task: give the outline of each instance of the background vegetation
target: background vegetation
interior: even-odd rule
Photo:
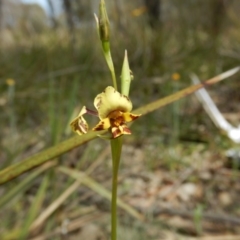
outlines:
[[[240,204],[239,171],[226,156],[225,152],[231,148],[237,148],[212,123],[193,95],[185,99],[140,119],[132,127],[133,135],[125,139],[125,143],[119,179],[120,189],[119,195],[130,208],[134,208],[148,220],[142,221],[140,216],[131,214],[131,210],[120,210],[120,239],[214,239],[221,235],[231,236],[236,240],[240,231]],[[86,104],[93,109],[92,99],[111,82],[110,76],[100,48],[93,16],[97,11],[98,1],[62,0],[63,11],[55,12],[53,1],[48,0],[51,11],[48,16],[38,5],[26,5],[16,1],[2,0],[0,6],[1,37],[0,42],[0,125],[1,129],[0,142],[0,168],[2,169],[61,141],[70,137],[69,122],[81,106]],[[240,54],[240,24],[239,20],[240,2],[236,0],[182,1],[173,0],[151,1],[106,1],[111,25],[112,52],[118,77],[120,73],[124,50],[128,50],[130,64],[134,77],[130,95],[135,107],[139,106],[168,95],[191,84],[189,73],[194,72],[203,80],[218,74],[239,64]],[[109,202],[103,195],[101,186],[108,190],[111,182],[110,153],[107,142],[100,139],[96,139],[90,143],[73,150],[50,163],[25,174],[0,187],[0,219],[4,219],[0,225],[0,239],[106,239],[109,234]],[[238,74],[231,79],[210,88],[211,94],[218,106],[234,124],[239,124],[240,83]],[[72,186],[73,180],[61,172],[61,165],[89,174],[90,180],[76,185],[71,195],[65,198],[62,204],[57,204],[58,197]],[[49,205],[57,206],[55,211],[34,225],[36,219],[48,210]],[[91,179],[101,184],[91,188]]]

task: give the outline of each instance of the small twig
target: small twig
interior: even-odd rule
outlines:
[[[79,171],[74,170],[64,167],[59,167],[58,169],[59,171],[72,177],[80,180],[83,184],[97,193],[101,196],[109,200],[111,200],[111,192],[104,187],[100,184],[94,180],[84,173]],[[141,221],[144,221],[145,217],[135,209],[123,201],[122,201],[119,197],[117,201],[118,207],[119,207],[125,210],[128,214],[137,219]]]
[[[98,218],[103,217],[103,213],[94,213],[94,214],[79,218],[68,223],[67,226],[65,226],[67,232],[66,234],[77,230],[90,222],[97,219]],[[43,240],[50,239],[55,236],[58,235],[62,234],[62,226],[60,227],[58,227],[53,231],[49,233],[36,237],[29,239],[32,240]]]
[[[211,236],[195,237],[186,237],[186,238],[184,237],[185,240],[238,240],[240,239],[240,235],[222,235],[218,236]]]
[[[208,220],[214,222],[223,223],[227,223],[240,226],[240,218],[238,217],[231,216],[227,215],[219,215],[211,213],[203,213],[202,216],[203,219]],[[176,215],[183,217],[192,218],[194,217],[194,213],[189,211],[183,210],[171,209],[167,208],[163,208],[161,209],[154,209],[153,215],[156,217],[159,215],[163,214]]]
[[[197,237],[191,237],[181,234],[166,230],[166,231],[161,232],[161,235],[165,236],[161,239],[168,240],[178,239],[191,240],[238,240],[240,239],[240,235],[226,235],[224,234],[216,236],[216,235],[205,236]]]

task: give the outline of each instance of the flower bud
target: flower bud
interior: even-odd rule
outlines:
[[[133,79],[133,75],[129,67],[128,56],[127,57],[127,52],[125,49],[125,52],[123,64],[121,75],[121,93],[124,95],[128,96],[129,94],[130,86],[131,82]]]
[[[110,41],[109,40],[110,35],[109,20],[108,18],[106,9],[104,0],[102,0],[100,1],[99,10],[99,34],[101,41],[106,42]]]

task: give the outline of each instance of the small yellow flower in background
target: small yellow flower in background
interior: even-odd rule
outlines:
[[[97,110],[97,113],[93,111],[89,110],[85,107],[81,110],[78,116],[73,120],[71,124],[72,130],[80,135],[85,134],[88,129],[87,123],[83,117],[84,113],[89,113],[95,115],[99,115],[100,121],[93,129],[93,131],[100,131],[104,130],[109,129],[112,135],[112,138],[116,138],[122,135],[127,135],[132,134],[126,123],[131,122],[137,119],[140,115],[135,114],[131,113],[132,107],[132,103],[128,97],[116,91],[113,87],[109,86],[102,93],[97,95],[94,101],[94,105]]]
[[[181,77],[179,73],[173,73],[171,77],[173,81],[174,80],[175,81],[179,81]]]
[[[135,9],[131,11],[132,16],[137,17],[147,12],[147,7],[146,6],[142,6],[140,7]]]
[[[8,79],[6,79],[6,83],[8,86],[12,86],[15,85],[15,80],[10,78]]]

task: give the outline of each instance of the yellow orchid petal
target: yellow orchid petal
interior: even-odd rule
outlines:
[[[80,111],[79,116],[78,114],[79,117],[85,114],[86,113],[87,113],[86,105],[85,107],[84,105]]]
[[[79,114],[70,124],[71,127],[73,131],[80,135],[87,133],[88,129],[88,125],[86,121],[82,116],[83,115],[87,112],[85,105],[81,110]]]
[[[130,122],[135,120],[141,116],[141,113],[140,115],[138,114],[134,114],[127,112],[126,112],[122,114],[122,119],[123,117],[124,122]]]
[[[97,95],[94,101],[94,105],[98,112],[100,120],[101,119],[103,119],[107,117],[113,111],[118,110],[122,112],[130,112],[132,109],[132,104],[130,100],[127,96],[121,94],[112,87],[110,86],[106,88],[105,91],[100,94]]]
[[[93,131],[97,131],[104,130],[110,128],[111,124],[110,119],[108,118],[106,118],[102,120],[93,128]]]

